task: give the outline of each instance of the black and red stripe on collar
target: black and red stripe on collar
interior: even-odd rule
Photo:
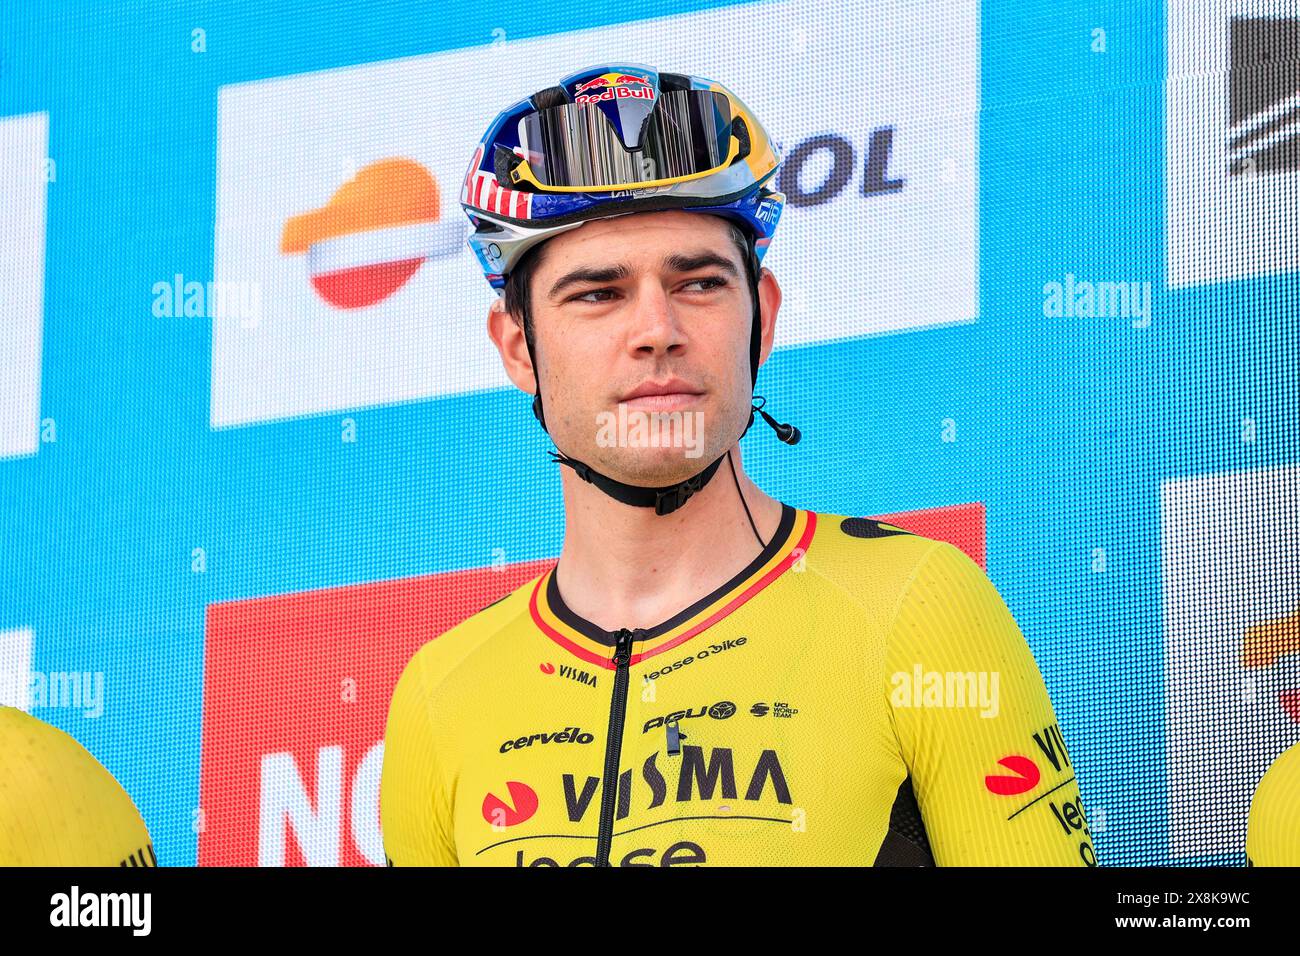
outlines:
[[[778,578],[807,551],[816,527],[816,513],[783,504],[782,516],[777,530],[767,545],[748,566],[720,587],[662,623],[642,631],[642,638],[636,642],[632,664],[679,646],[726,617]],[[614,635],[573,612],[562,599],[555,580],[555,565],[537,580],[529,600],[529,609],[533,621],[546,637],[588,663],[611,670]]]

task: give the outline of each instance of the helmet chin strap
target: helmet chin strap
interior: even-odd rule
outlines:
[[[637,486],[618,481],[591,468],[588,464],[553,451],[548,452],[557,463],[570,466],[583,479],[618,501],[636,507],[653,507],[657,515],[669,514],[678,509],[705,486],[717,471],[727,452],[693,476],[671,485],[660,487]],[[756,386],[760,341],[760,307],[756,284],[751,293],[754,303],[750,345],[751,389]],[[793,445],[800,439],[799,429],[787,424],[779,424],[762,409],[762,404],[755,404],[751,409],[748,423],[739,437],[743,438],[754,422],[754,415],[757,411],[777,433],[779,439]],[[532,406],[535,417],[548,434],[543,415],[538,367],[531,343],[526,334],[525,339],[534,372],[537,389]],[[759,275],[755,261],[754,276]]]

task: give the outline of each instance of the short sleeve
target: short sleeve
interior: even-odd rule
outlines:
[[[0,866],[55,866],[138,867],[159,865],[143,817],[125,789],[93,755],[71,735],[20,710],[0,706]]]
[[[434,726],[424,672],[426,645],[408,662],[394,690],[387,719],[380,789],[381,831],[388,866],[458,866],[453,834],[452,804],[441,784]]]
[[[939,541],[923,556],[903,595],[890,633],[885,680],[891,717],[937,865],[1096,865],[1091,838],[1066,744],[1038,666],[1012,614],[983,570],[958,547]]]

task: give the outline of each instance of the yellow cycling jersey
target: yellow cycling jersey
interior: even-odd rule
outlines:
[[[1248,865],[1300,867],[1300,742],[1281,754],[1267,770],[1256,789],[1251,802],[1248,823],[1246,848]]]
[[[0,706],[0,866],[158,866],[147,827],[130,797],[114,777],[89,751],[67,733],[16,708]]]
[[[751,564],[724,585],[656,627],[605,632],[566,607],[552,568],[418,649],[403,671],[390,702],[381,779],[381,826],[388,865],[488,866],[853,865],[1096,865],[1091,839],[1066,745],[1034,657],[1008,609],[980,567],[958,548],[873,519],[817,513],[784,505],[778,532]]]

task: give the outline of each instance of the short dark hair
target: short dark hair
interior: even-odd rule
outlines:
[[[504,290],[504,307],[523,328],[528,345],[535,350],[535,331],[530,320],[532,279],[542,260],[541,254],[548,242],[542,242],[528,250],[507,275]],[[753,253],[754,238],[748,229],[730,217],[722,217],[725,223],[731,240],[739,250],[751,292],[756,298],[758,278],[756,258]]]

